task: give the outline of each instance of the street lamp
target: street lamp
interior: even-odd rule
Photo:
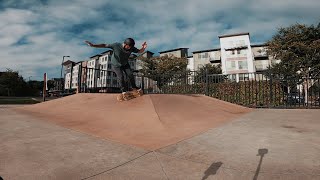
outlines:
[[[30,78],[33,76],[29,76],[28,78],[30,83]]]
[[[65,57],[71,57],[69,56],[63,56],[62,62],[61,65],[61,76],[60,77],[61,85],[60,86],[62,91],[63,84],[62,83],[62,72],[64,60]]]

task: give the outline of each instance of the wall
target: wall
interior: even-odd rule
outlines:
[[[213,64],[211,63],[217,64],[221,63],[220,57],[221,59],[221,54],[220,50],[211,50],[213,51],[209,51],[196,53],[193,54],[194,62],[194,67],[196,71],[200,68],[206,65],[207,64]]]
[[[254,67],[253,59],[249,35],[242,35],[238,36],[235,36],[220,38],[221,52],[221,60],[222,70],[223,74],[229,74],[246,73],[250,73],[255,72]],[[225,50],[232,48],[240,47],[243,46],[247,46],[247,48],[239,50]]]

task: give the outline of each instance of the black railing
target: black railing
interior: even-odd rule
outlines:
[[[264,74],[241,74],[237,76],[245,77],[247,78],[239,79],[239,77],[235,80],[228,75],[224,81],[217,83],[209,83],[210,92],[206,95],[233,103],[250,107],[285,108],[313,108],[320,107],[319,103],[320,89],[319,82],[320,78],[312,78],[290,79],[269,77]],[[213,76],[209,75],[210,78],[216,78],[224,75],[215,75]]]
[[[135,78],[137,86],[141,87],[146,94],[203,94],[225,101],[249,107],[262,108],[320,108],[320,78],[301,78],[297,79],[279,78],[262,73],[252,73],[224,75],[220,74],[209,74],[205,72],[191,72],[169,73],[157,75],[150,74],[145,75],[135,72]],[[120,87],[116,75],[111,71],[84,67],[80,67],[78,75],[77,83],[70,87],[71,90],[77,90],[81,93],[97,93],[120,92]]]

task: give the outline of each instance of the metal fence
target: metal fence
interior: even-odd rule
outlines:
[[[319,78],[301,78],[297,79],[283,78],[278,78],[262,73],[252,73],[224,75],[220,74],[209,74],[205,72],[191,72],[169,73],[157,75],[150,74],[146,75],[140,74],[136,71],[135,78],[137,86],[141,87],[146,94],[203,94],[225,101],[249,107],[264,108],[320,108],[320,85]],[[78,72],[77,83],[70,84],[70,89],[77,90],[81,93],[97,93],[120,92],[120,87],[115,73],[111,71],[98,69],[81,67]]]

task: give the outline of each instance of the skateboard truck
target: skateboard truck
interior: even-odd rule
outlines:
[[[117,96],[117,100],[120,101],[127,101],[132,99],[143,95],[143,93],[142,89],[137,89],[139,90],[136,90],[125,92],[122,93]]]

